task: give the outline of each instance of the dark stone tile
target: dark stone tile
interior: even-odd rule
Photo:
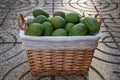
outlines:
[[[103,32],[107,32],[108,31],[103,22],[102,25],[100,27],[100,31]]]
[[[116,64],[120,64],[119,59],[120,61],[120,57],[119,50],[115,43],[99,43],[99,44],[96,50],[94,55],[95,57],[94,58],[102,61],[106,63]]]

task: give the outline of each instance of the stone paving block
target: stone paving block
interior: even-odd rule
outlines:
[[[29,5],[23,8],[16,8],[12,9],[7,17],[8,18],[12,19],[12,18],[16,19],[17,17],[17,15],[19,12],[23,14],[24,17],[31,16],[32,16],[32,11],[35,9],[40,9],[38,8],[43,9],[51,15],[52,13],[52,9],[54,9],[50,6],[53,4],[41,4],[43,5],[39,4],[35,5],[37,4],[32,4],[30,5]]]
[[[25,51],[21,49],[21,44],[14,44],[16,45],[12,44],[7,44],[9,43],[5,44],[0,44],[0,49],[3,49],[1,50],[3,51],[0,50],[0,66],[1,64],[0,69],[0,79],[5,76],[9,75],[11,72],[12,75],[11,71],[20,66],[23,66],[25,68],[23,68],[19,71],[15,74],[17,74],[17,73],[21,74],[22,73],[18,73],[23,70],[27,70],[30,68],[26,67],[25,67],[26,66],[22,64],[23,62],[27,63],[24,61],[27,61],[27,57]],[[12,76],[8,77],[11,78],[11,77]],[[7,74],[8,72],[9,74]],[[27,65],[28,67],[28,64]]]
[[[118,12],[117,10],[118,10],[120,5],[118,4],[114,4],[110,3],[112,4],[103,4],[100,6],[98,6],[95,4],[98,10],[104,13],[104,11],[107,15],[107,13],[115,11]]]
[[[117,44],[120,46],[120,43]]]
[[[102,36],[99,41],[100,42],[114,42],[109,32],[102,32],[102,34],[101,32]]]
[[[45,1],[43,0],[15,0],[15,4],[36,4],[37,2],[37,4]]]
[[[92,5],[91,6],[87,6],[83,4],[78,5],[76,4],[61,4],[63,5],[60,4],[55,6],[55,11],[64,11],[65,13],[74,12],[80,13],[82,16],[84,11],[86,16],[87,14],[87,16],[90,15],[94,16],[97,12],[96,11]],[[89,8],[86,8],[87,7]]]
[[[11,9],[13,7],[14,3],[8,4],[4,3],[0,3],[0,9]]]
[[[102,3],[120,3],[120,0],[92,0],[94,1],[98,1]]]
[[[26,64],[26,66],[29,65],[25,63],[22,65],[20,65],[14,68],[9,69],[11,70],[9,75],[8,73],[5,77],[2,78],[8,80],[10,79],[13,80],[18,80],[22,77],[24,73],[28,71],[29,68],[26,68],[24,65]],[[11,76],[12,76],[12,77],[11,78]]]
[[[0,0],[1,5],[2,4],[4,4],[8,3],[9,4],[14,2],[16,0]]]
[[[120,42],[120,36],[114,36],[116,42]],[[120,47],[120,46],[119,45],[119,47]]]
[[[115,57],[119,56],[118,57],[120,56],[118,47],[117,46],[115,43],[99,43],[97,50],[96,48],[97,52],[101,53],[100,52],[102,53],[100,54],[107,54],[113,56],[117,56]],[[102,57],[105,59],[107,58]]]
[[[10,9],[3,10],[5,9],[0,9],[0,21],[2,19],[8,14],[9,10]]]
[[[120,0],[114,0],[115,2],[120,4]]]
[[[112,31],[111,33],[112,35],[117,37],[120,38],[120,31]]]
[[[104,80],[115,80],[116,79],[117,80],[118,79],[114,73],[113,75],[113,71],[116,70],[117,66],[115,66],[120,64],[119,60],[120,62],[120,58],[119,55],[120,57],[119,50],[118,48],[117,50],[117,45],[116,47],[115,43],[99,43],[98,48],[98,50],[97,48],[94,54],[94,57],[92,61],[92,64],[91,65],[96,69],[100,71],[98,72],[100,77],[102,78],[102,77],[106,79]],[[95,76],[95,78],[93,78],[93,75],[92,78],[97,80]],[[92,73],[94,72],[89,72]],[[109,66],[109,70],[108,68]],[[102,80],[101,78],[100,80]],[[101,64],[103,65],[100,65]]]
[[[2,24],[3,19],[0,19],[0,24]]]
[[[98,60],[93,58],[91,66],[95,66],[90,69],[94,69],[92,70],[94,71],[90,72],[89,76],[90,75],[89,79],[91,80],[95,79],[93,80],[110,80],[111,77],[113,80],[117,79],[113,73],[112,72],[114,68],[113,69],[113,64],[112,64]],[[108,68],[109,66],[109,70]],[[103,65],[100,65],[101,64]],[[94,73],[93,74],[93,72],[94,72]],[[96,75],[95,76],[95,74],[96,74]]]
[[[97,4],[95,4],[95,5],[99,12],[100,10],[101,14],[104,14],[102,15],[103,17],[103,18],[109,15],[109,18],[119,18],[119,14],[120,4],[111,4],[113,3],[109,4],[110,3],[106,4],[102,4],[97,6]]]
[[[120,31],[119,28],[120,30],[120,25],[119,24],[111,23],[105,23],[108,30],[111,31]]]
[[[0,45],[2,43],[3,44],[5,42],[12,42],[16,43],[17,41],[16,35],[15,34],[19,35],[17,34],[19,33],[14,32],[16,31],[12,29],[12,31],[8,31],[10,30],[9,28],[7,32],[7,29],[6,32],[3,28],[4,31],[0,31],[0,43],[1,41]],[[13,32],[13,33],[12,34],[12,32]]]
[[[14,18],[12,19],[6,18],[2,26],[3,30],[8,31],[10,31],[6,29],[12,29],[10,28],[18,30],[19,28],[18,24],[17,19]],[[17,18],[17,16],[15,17]],[[14,25],[13,26],[13,24],[14,24]],[[11,32],[12,32],[12,31],[11,30]],[[16,33],[16,35],[17,35],[17,34]]]
[[[120,19],[113,19],[114,21],[115,22],[120,25]]]
[[[112,20],[110,19],[114,20],[117,19],[115,20],[119,20],[120,16],[119,18],[119,12],[117,11],[113,11],[106,13],[102,12],[104,13],[100,12],[104,20],[105,19],[109,19]],[[114,15],[115,15],[115,16],[114,17]]]
[[[118,3],[118,0],[92,0],[94,4],[95,3],[99,3],[98,4],[104,3],[102,4],[111,3]]]
[[[20,3],[17,4],[13,7],[11,11],[14,12],[26,11],[25,12],[28,10],[28,11],[35,8],[41,8],[45,5],[43,4],[18,4]]]
[[[115,67],[115,70],[113,72],[115,75],[117,79],[115,80],[119,80],[120,78],[120,66],[118,65],[116,69]]]
[[[53,1],[54,1],[55,4],[66,4],[73,3],[74,4],[82,0],[77,1],[79,0],[45,0],[44,1],[48,3],[53,3]],[[37,0],[39,1],[41,0]]]
[[[82,3],[88,4],[92,4],[91,0],[64,0],[63,3],[76,4],[82,4],[80,3],[84,4]]]
[[[118,27],[119,27],[120,23],[119,25],[120,21],[120,19],[112,18],[113,17],[109,18],[104,18],[103,20],[105,24],[110,24],[115,25]],[[104,26],[105,26],[105,25],[104,24]],[[111,25],[109,25],[109,26],[110,26]]]
[[[18,26],[2,26],[2,27],[0,27],[0,30],[4,30],[4,31],[1,31],[1,35],[0,36],[2,36],[3,39],[5,42],[21,42],[21,40],[19,35],[19,29]],[[4,37],[3,37],[4,34]],[[4,39],[5,38],[5,39]]]
[[[89,73],[89,80],[94,80],[92,79],[97,80],[104,80],[104,77],[101,77],[101,72],[100,74],[98,69],[97,71],[94,67],[91,67]],[[102,76],[103,76],[103,75],[102,74]]]
[[[13,59],[13,58],[17,56],[18,58],[21,53],[24,54],[21,52],[24,52],[22,46],[21,48],[21,44],[13,43],[8,43],[4,44],[0,44],[0,63],[3,62],[1,63],[6,62]],[[24,53],[25,56],[27,54]],[[25,57],[23,55],[23,57],[24,59]],[[14,60],[15,60],[15,59],[14,58]],[[22,57],[21,57],[21,58],[22,58]]]
[[[0,77],[1,80],[5,80],[3,79],[7,80],[11,80],[9,79],[15,80],[19,80],[20,76],[21,78],[25,72],[29,71],[29,66],[28,68],[29,63],[28,65],[27,61],[20,62],[19,60],[19,62],[15,61],[14,62],[12,61],[8,61],[8,63],[2,63],[2,67],[0,68],[2,73],[3,70],[4,72],[3,73],[4,75]],[[1,64],[1,63],[0,62],[0,64]],[[28,79],[29,79],[29,78],[28,77]]]
[[[38,2],[38,4],[40,4],[44,2],[44,3],[49,4],[59,4],[67,2],[68,0],[37,0]],[[69,3],[67,3],[67,4],[68,4]]]
[[[53,2],[57,5],[58,4],[71,4],[69,5],[74,4],[80,5],[81,3],[83,5],[84,4],[88,5],[92,5],[92,4],[91,0],[56,0]],[[51,2],[50,1],[50,3],[51,3]]]

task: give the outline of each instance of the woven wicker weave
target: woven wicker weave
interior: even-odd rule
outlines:
[[[31,74],[34,76],[54,76],[71,75],[81,75],[88,74],[89,69],[92,58],[93,57],[94,49],[88,50],[90,49],[86,49],[84,50],[40,50],[42,51],[29,50],[27,51],[28,59],[30,67]]]

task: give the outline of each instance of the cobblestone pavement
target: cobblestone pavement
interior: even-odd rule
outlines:
[[[103,23],[101,29],[103,35],[99,42],[99,44],[95,51],[94,58],[93,58],[89,73],[89,80],[120,80],[120,0],[0,0],[0,80],[46,80],[50,80],[50,77],[43,78],[39,77],[33,77],[30,75],[29,68],[26,55],[25,50],[21,48],[21,41],[18,34],[19,33],[19,29],[17,23],[17,14],[18,12],[22,12],[25,17],[30,16],[33,9],[38,8],[42,8],[44,9],[51,14],[56,11],[63,11],[67,13],[70,12],[76,12],[81,14],[84,10],[87,14],[92,15],[96,14],[96,12],[101,12],[103,19]],[[68,76],[70,77],[65,77],[69,80],[84,80],[83,77],[79,76]],[[64,80],[64,78],[62,77],[56,77],[57,80]]]

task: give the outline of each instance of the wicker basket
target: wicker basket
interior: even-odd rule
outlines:
[[[92,59],[94,52],[95,49],[98,43],[97,43],[99,39],[101,36],[101,34],[99,32],[98,34],[94,36],[90,36],[84,37],[85,36],[67,37],[33,37],[24,35],[25,24],[26,22],[21,14],[19,14],[18,21],[20,28],[20,36],[22,40],[22,44],[24,49],[25,47],[30,67],[30,71],[33,76],[56,76],[73,75],[83,75],[88,74],[89,69]],[[21,23],[20,21],[21,19]]]

